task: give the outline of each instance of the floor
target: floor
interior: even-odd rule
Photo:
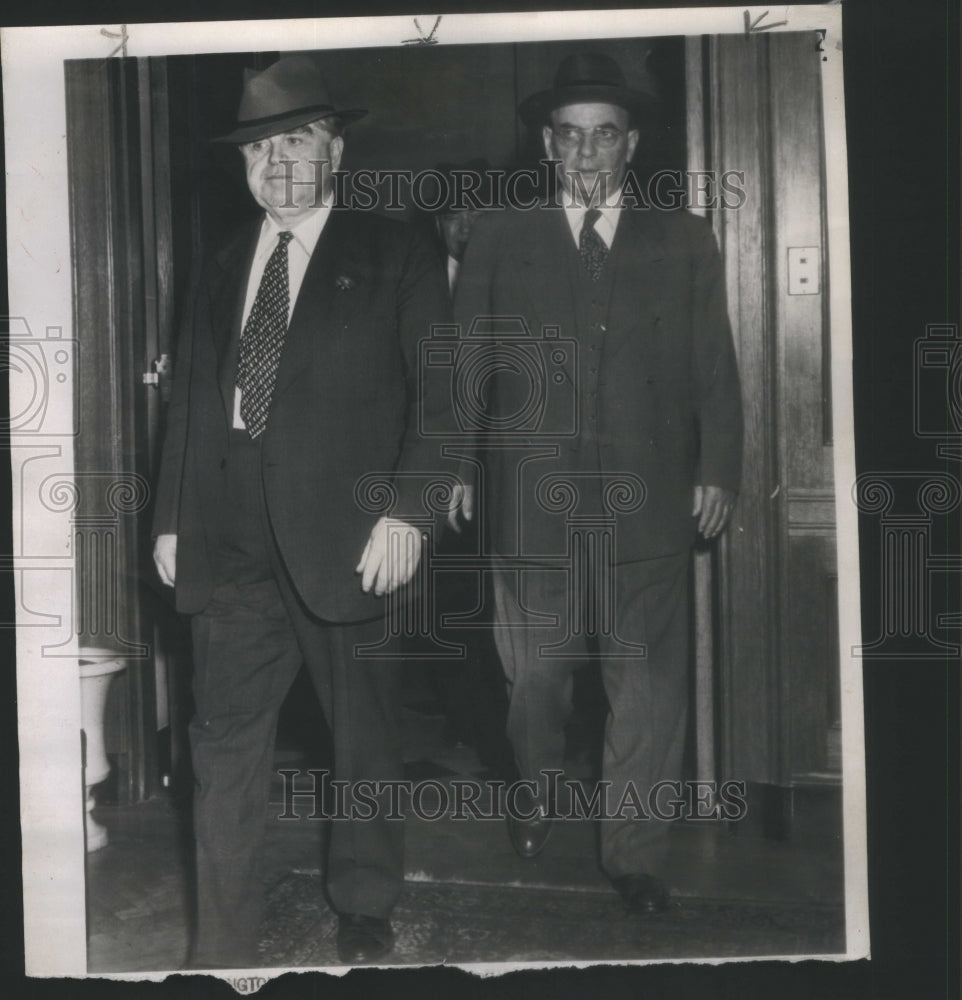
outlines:
[[[810,954],[844,951],[842,854],[831,796],[796,800],[798,822],[790,839],[770,839],[752,814],[740,823],[677,823],[674,828],[666,880],[672,891],[672,908],[661,923],[635,928],[596,863],[596,825],[586,821],[558,823],[544,854],[528,862],[515,856],[501,821],[429,821],[409,816],[406,825],[406,892],[394,920],[399,943],[394,960],[400,963],[651,957],[682,955]],[[190,902],[190,829],[182,798],[167,793],[137,806],[98,806],[95,816],[109,829],[109,846],[88,856],[88,963],[91,972],[173,970],[182,966],[188,945]],[[279,777],[272,788],[264,876],[276,920],[263,945],[272,965],[333,965],[333,919],[321,897],[321,820],[309,820],[310,803],[297,803],[298,820],[281,820],[283,787]],[[431,686],[415,677],[406,686],[406,776],[412,780],[494,776],[473,748],[452,742]],[[275,760],[278,768],[316,767],[318,747],[306,748],[297,734],[305,716],[294,713],[282,728]],[[575,752],[568,772],[586,778],[591,764]],[[312,938],[304,948],[295,939]]]

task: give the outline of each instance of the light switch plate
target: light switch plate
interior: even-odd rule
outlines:
[[[788,247],[788,294],[793,295],[806,295],[819,293],[819,247]]]

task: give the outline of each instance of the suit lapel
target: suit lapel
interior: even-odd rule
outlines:
[[[660,222],[655,211],[624,208],[621,213],[610,260],[615,269],[609,309],[609,327],[614,338],[629,336],[640,330],[642,337],[647,338],[653,334],[660,320],[661,305],[660,295],[663,282],[662,269],[665,253]]]
[[[570,285],[564,276],[567,274],[567,257],[572,239],[564,211],[554,206],[530,213],[534,224],[526,231],[527,238],[518,248],[519,276],[532,308],[526,314],[540,324],[558,325],[573,312],[573,300]],[[541,335],[532,322],[532,335]]]
[[[544,326],[559,328],[561,337],[571,337],[572,331],[569,325],[574,316],[573,291],[568,277],[569,257],[574,245],[564,210],[553,205],[529,213],[532,222],[517,250],[518,275],[531,308],[524,313],[532,338],[542,339]],[[570,380],[574,380],[573,358],[567,357],[562,366]]]
[[[217,270],[211,280],[211,328],[217,360],[218,380],[226,414],[229,420],[233,410],[233,396],[242,319],[248,278],[260,231],[260,222],[246,229],[236,240],[214,258]]]
[[[339,275],[351,273],[351,229],[347,212],[332,209],[309,262],[289,324],[275,387],[275,394],[279,394],[306,366],[311,354],[315,340],[334,320],[333,314],[338,292],[337,281]]]

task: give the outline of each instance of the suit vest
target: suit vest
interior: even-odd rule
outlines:
[[[593,280],[582,262],[578,248],[571,241],[566,256],[568,285],[573,308],[574,328],[562,331],[562,335],[574,339],[578,346],[577,384],[578,414],[578,433],[569,443],[568,467],[573,471],[588,474],[579,487],[582,498],[578,513],[601,513],[601,491],[600,424],[604,386],[600,379],[606,337],[609,307],[617,262],[618,242],[616,238],[609,253],[600,278]]]

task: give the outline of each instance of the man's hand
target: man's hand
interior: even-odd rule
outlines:
[[[453,489],[448,511],[447,520],[448,526],[456,532],[460,533],[461,529],[458,516],[459,510],[465,521],[472,521],[474,509],[474,485],[466,485],[459,482]]]
[[[417,568],[421,555],[422,539],[419,530],[398,519],[382,517],[374,527],[356,569],[362,576],[362,590],[366,593],[373,588],[377,596],[392,592],[409,581]]]
[[[696,486],[694,492],[694,502],[692,516],[699,516],[698,530],[707,541],[720,533],[727,523],[734,505],[736,494],[732,491],[714,486]]]
[[[153,556],[160,580],[167,586],[175,586],[176,568],[177,534],[164,534],[157,537],[154,548]]]

